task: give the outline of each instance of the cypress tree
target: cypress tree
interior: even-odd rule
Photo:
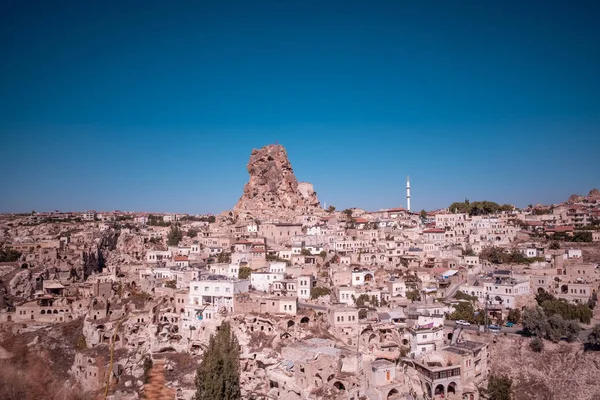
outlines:
[[[239,370],[239,346],[238,341],[235,335],[232,331],[229,322],[223,322],[219,328],[218,332],[210,337],[208,347],[203,356],[203,359],[196,372],[195,384],[197,389],[196,393],[195,400],[232,400],[241,398]]]

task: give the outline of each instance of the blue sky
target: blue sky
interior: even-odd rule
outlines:
[[[276,141],[285,146],[298,179],[312,182],[321,201],[342,208],[359,207],[371,210],[405,204],[405,176],[411,176],[413,210],[442,208],[454,201],[487,199],[522,206],[563,201],[572,193],[585,193],[600,185],[600,41],[600,2],[514,1],[409,1],[222,1],[208,2],[122,1],[84,2],[80,1],[32,2],[4,0],[0,10],[0,135],[4,147],[0,161],[6,183],[0,197],[0,212],[89,209],[190,212],[217,212],[231,208],[238,199],[248,178],[246,167],[251,150]]]

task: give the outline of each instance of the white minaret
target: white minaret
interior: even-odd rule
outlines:
[[[407,195],[407,209],[410,213],[410,184],[409,175],[408,177],[407,175],[406,197]]]

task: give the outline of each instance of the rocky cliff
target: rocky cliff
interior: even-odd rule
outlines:
[[[319,202],[315,191],[310,183],[303,182],[299,183],[296,178],[284,147],[280,145],[268,145],[260,149],[254,149],[251,154],[247,169],[250,175],[249,182],[245,185],[243,194],[234,208],[235,212],[239,214],[244,213],[251,214],[256,217],[281,215],[285,213],[297,214],[314,211],[318,208]]]
[[[515,400],[543,400],[547,399],[558,400],[591,400],[600,398],[600,382],[597,378],[600,371],[600,352],[590,351],[585,351],[581,343],[561,343],[555,344],[545,340],[545,349],[540,353],[534,353],[529,347],[529,339],[507,336],[499,336],[490,347],[491,353],[491,370],[493,374],[510,376],[513,380]]]

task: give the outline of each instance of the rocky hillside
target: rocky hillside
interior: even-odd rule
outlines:
[[[284,147],[280,145],[268,145],[260,149],[253,149],[247,168],[250,175],[249,182],[245,185],[243,194],[234,208],[235,212],[239,214],[246,213],[256,217],[267,216],[274,216],[282,212],[295,212],[299,213],[309,211],[318,207],[319,203],[316,193],[311,184],[303,182],[299,183],[296,178]]]
[[[600,373],[600,352],[584,351],[582,343],[564,343],[554,344],[545,340],[545,350],[541,353],[534,353],[529,346],[529,339],[518,337],[508,337],[500,336],[495,344],[490,345],[491,353],[492,373],[509,375],[513,380],[515,389],[514,394],[514,400],[569,400],[573,399],[584,400],[600,399],[600,381],[598,377]]]

